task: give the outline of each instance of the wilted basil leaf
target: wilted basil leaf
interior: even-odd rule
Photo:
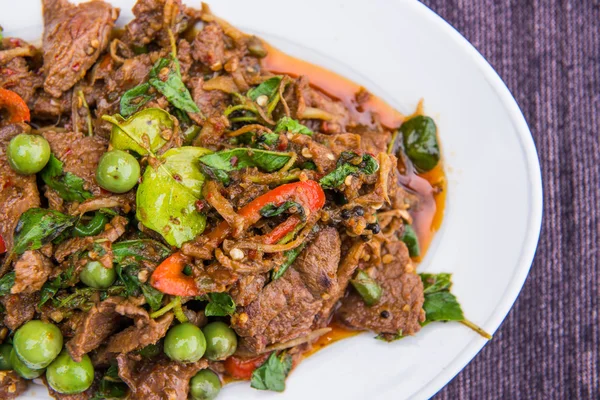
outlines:
[[[296,120],[289,117],[282,117],[278,122],[274,130],[275,133],[281,132],[285,132],[296,133],[312,136],[313,132],[309,128],[302,124],[301,124]]]
[[[127,117],[136,112],[144,105],[156,97],[154,94],[150,94],[148,93],[151,87],[149,83],[144,83],[125,92],[121,98],[120,103],[120,114],[125,117]]]
[[[430,117],[422,116],[415,116],[402,124],[399,129],[403,137],[404,150],[409,159],[413,162],[418,171],[425,172],[434,168],[438,163],[440,159],[440,152],[437,140],[437,129],[434,121]]]
[[[161,234],[170,245],[180,247],[183,243],[192,239],[204,231],[206,220],[205,215],[199,212],[196,207],[196,202],[202,198],[202,187],[205,179],[197,160],[211,151],[197,147],[182,147],[170,149],[161,158],[162,163],[155,167],[150,166],[146,168],[142,182],[138,187],[136,199],[136,216],[143,225]]]
[[[278,216],[282,214],[291,208],[295,206],[299,213],[304,211],[303,207],[299,203],[292,201],[286,201],[278,207],[272,203],[265,205],[260,211],[261,216],[268,218],[271,217]]]
[[[269,357],[265,363],[255,370],[252,374],[251,383],[251,387],[261,390],[270,390],[278,392],[283,392],[285,389],[285,381],[292,367],[292,358],[289,354],[285,353],[278,357],[274,351]]]
[[[150,71],[149,80],[149,84],[156,88],[159,92],[163,94],[172,105],[181,110],[192,113],[198,113],[200,110],[193,100],[188,90],[182,80],[179,62],[175,57],[171,56],[168,58],[162,58],[158,60]],[[165,80],[162,76],[162,71],[166,68],[169,70]]]
[[[149,108],[138,112],[129,118],[124,120],[120,115],[109,116],[105,114],[102,118],[113,125],[111,132],[110,142],[113,148],[121,150],[130,150],[142,156],[148,155],[152,155],[162,147],[167,141],[163,136],[166,131],[173,131],[175,124],[173,119],[169,113],[159,108]]]
[[[226,316],[231,315],[235,312],[236,308],[235,303],[230,295],[226,293],[209,293],[208,296],[209,303],[206,305],[205,312],[205,316]]]
[[[0,279],[0,296],[3,296],[9,294],[15,281],[15,272],[9,272]]]
[[[407,246],[409,253],[410,257],[418,257],[420,254],[420,249],[418,237],[412,226],[406,223],[404,227],[404,232],[401,239]]]
[[[258,97],[264,95],[271,99],[276,94],[282,78],[281,76],[275,76],[268,79],[257,86],[247,91],[247,97],[254,101],[256,101]]]
[[[291,159],[291,154],[257,149],[243,148],[235,148],[237,149],[226,150],[217,152],[200,157],[201,162],[214,170],[231,171],[237,170],[248,167],[256,167],[267,172],[272,172],[282,168]]]
[[[49,161],[42,171],[40,172],[40,176],[47,185],[58,193],[61,198],[67,201],[74,201],[81,202],[92,197],[92,193],[84,189],[85,180],[72,173],[63,171],[63,163],[51,153]]]
[[[465,319],[462,309],[455,296],[450,292],[451,286],[451,274],[440,274],[436,275],[430,274],[420,274],[424,287],[425,299],[423,307],[426,313],[426,320],[422,325],[424,326],[431,322],[438,321],[462,321]]]
[[[141,289],[147,302],[153,311],[155,311],[161,308],[162,302],[164,295],[163,293],[157,290],[151,286],[147,284],[142,284]]]
[[[329,173],[319,180],[319,182],[324,189],[332,189],[341,186],[349,175],[361,173],[366,175],[370,175],[374,173],[378,170],[379,166],[376,160],[371,155],[367,154],[363,155],[361,162],[355,165],[348,161],[357,157],[357,154],[352,152],[343,152],[338,161],[336,169]]]
[[[426,273],[421,273],[420,276],[423,283],[425,295],[442,291],[450,290],[452,284],[451,279],[451,274],[447,273],[430,274]]]
[[[50,242],[61,234],[65,230],[71,227],[78,218],[66,215],[54,210],[35,208],[31,208],[22,214],[14,230],[14,246],[12,251],[17,254],[22,254],[28,250],[35,250]]]
[[[281,277],[295,260],[302,251],[306,245],[306,243],[302,243],[301,245],[293,249],[285,251],[284,255],[286,260],[282,263],[277,270],[272,270],[271,275],[271,280],[275,280]]]

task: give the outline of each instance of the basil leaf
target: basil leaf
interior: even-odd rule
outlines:
[[[409,253],[410,257],[418,257],[420,254],[420,249],[418,237],[412,226],[406,223],[404,227],[405,229],[401,239],[407,246]]]
[[[354,278],[350,281],[353,286],[362,298],[364,302],[367,306],[372,306],[379,302],[382,294],[382,289],[380,285],[363,270],[358,270]]]
[[[383,334],[378,334],[374,339],[381,340],[386,342],[390,342],[399,340],[405,337],[406,337],[403,333],[403,329],[400,329],[397,333],[393,335],[389,334],[381,333]]]
[[[174,56],[167,58],[162,58],[158,60],[150,71],[149,80],[149,84],[156,88],[159,92],[163,94],[172,105],[181,110],[192,113],[198,113],[200,110],[192,98],[190,93],[182,81],[179,62]],[[168,71],[166,78],[162,76],[162,72],[166,67]]]
[[[231,181],[227,172],[219,169],[209,167],[201,163],[200,165],[202,172],[206,175],[212,180],[221,182],[224,186],[228,186]]]
[[[235,312],[236,308],[235,303],[230,295],[226,293],[209,293],[208,296],[209,302],[206,306],[205,310],[205,314],[207,317],[212,316],[226,316],[231,315]]]
[[[452,284],[451,279],[451,274],[447,273],[430,274],[426,273],[421,273],[420,276],[423,283],[425,295],[442,291],[450,290]]]
[[[266,95],[270,99],[276,95],[279,86],[282,78],[281,76],[275,76],[268,79],[257,86],[248,90],[246,96],[255,102],[259,96]]]
[[[148,94],[151,87],[149,83],[144,83],[129,90],[124,93],[120,100],[120,115],[127,117],[136,112],[144,105],[156,97],[154,94]]]
[[[9,294],[15,281],[15,272],[11,272],[6,274],[0,279],[0,296],[3,296]]]
[[[294,249],[288,250],[284,253],[285,259],[284,261],[278,269],[272,271],[271,275],[271,279],[274,280],[279,279],[286,271],[289,267],[295,260],[302,251],[307,244],[304,243]]]
[[[114,399],[118,399],[125,398],[128,393],[128,386],[124,383],[122,381],[118,374],[118,367],[112,364],[108,369],[98,385],[98,389],[94,396],[91,400]]]
[[[304,125],[299,123],[298,121],[289,117],[282,117],[278,122],[274,130],[275,134],[283,131],[293,133],[297,133],[312,136],[314,132]]]
[[[260,135],[257,140],[257,145],[259,145],[269,147],[274,146],[279,140],[279,134],[273,133],[265,133],[261,135]]]
[[[451,274],[444,273],[442,274],[420,274],[424,287],[425,300],[423,306],[426,313],[426,320],[422,325],[424,326],[431,322],[438,321],[464,321],[465,319],[462,309],[455,296],[450,292],[451,286]]]
[[[126,260],[142,261],[143,260],[158,263],[165,259],[171,252],[168,247],[157,241],[150,239],[137,239],[118,242],[112,245],[113,259],[114,263],[120,264]]]
[[[217,152],[200,157],[201,162],[214,170],[231,171],[237,170],[248,167],[256,167],[267,172],[272,172],[282,168],[289,161],[291,157],[290,153],[275,152],[271,151],[257,149],[243,148],[235,148],[237,149],[226,150]]]
[[[192,239],[204,231],[207,217],[196,209],[196,202],[202,198],[202,188],[205,178],[197,160],[210,151],[197,147],[182,147],[168,150],[161,159],[162,163],[156,167],[149,166],[144,173],[142,183],[138,185],[136,200],[136,216],[143,225],[161,234],[170,245],[180,247],[183,243]]]
[[[260,211],[261,216],[268,218],[271,217],[278,216],[282,214],[288,210],[293,207],[297,208],[298,212],[302,213],[304,209],[299,203],[292,201],[287,201],[278,207],[271,203],[263,207]]]
[[[292,358],[289,354],[285,353],[278,357],[274,351],[269,357],[266,362],[254,371],[251,378],[251,387],[260,390],[270,390],[278,392],[283,392],[285,389],[285,380],[291,370],[292,364]]]
[[[374,173],[378,170],[379,166],[376,160],[371,155],[367,154],[363,155],[362,160],[357,166],[348,161],[357,157],[357,154],[352,152],[343,152],[339,160],[336,169],[329,173],[319,180],[319,182],[324,189],[332,189],[341,186],[349,175],[353,175],[363,173],[366,175],[370,175]]]
[[[111,132],[110,143],[113,148],[121,150],[130,150],[142,156],[148,155],[152,155],[166,144],[167,140],[163,137],[166,131],[173,131],[175,124],[172,116],[167,112],[158,108],[149,108],[138,112],[127,119],[123,119],[119,114],[112,116],[106,115],[101,118],[113,125]]]
[[[35,250],[40,248],[45,244],[50,242],[59,236],[65,230],[72,226],[78,218],[63,214],[57,211],[46,209],[36,208],[32,208],[22,213],[14,231],[14,243],[13,252],[20,255],[29,250]]]
[[[162,353],[162,349],[160,345],[157,343],[153,344],[150,344],[146,346],[139,350],[135,351],[135,353],[140,355],[145,358],[152,358],[157,356]]]
[[[142,284],[141,289],[147,302],[153,311],[155,311],[161,308],[164,295],[163,293],[157,290],[148,284]]]
[[[138,277],[139,268],[135,265],[123,265],[119,264],[114,267],[120,280],[123,284],[125,288],[125,291],[128,297],[138,297],[141,293],[141,284]]]
[[[402,124],[399,130],[402,134],[405,153],[415,166],[419,172],[425,172],[434,168],[438,163],[440,159],[440,151],[437,139],[437,129],[434,121],[430,117],[422,116],[415,116]]]
[[[64,271],[51,281],[47,281],[43,286],[41,290],[40,300],[37,307],[42,307],[45,303],[54,297],[60,289],[68,287],[73,285],[76,283],[75,268],[74,263],[70,263],[72,264]],[[76,258],[78,254],[71,257]]]
[[[63,162],[62,162],[52,154],[47,164],[40,173],[41,178],[48,186],[56,191],[63,200],[70,201],[74,201],[81,202],[92,197],[92,193],[84,189],[85,182],[83,179],[72,173],[63,171]]]

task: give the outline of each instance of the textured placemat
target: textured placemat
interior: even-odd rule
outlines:
[[[543,1],[517,0],[423,0],[426,4],[461,32],[489,61],[506,83],[517,100],[531,128],[541,162],[544,188],[544,213],[541,238],[532,270],[515,305],[493,339],[465,369],[437,395],[435,399],[600,399],[599,378],[599,302],[600,156],[600,6],[599,0]]]

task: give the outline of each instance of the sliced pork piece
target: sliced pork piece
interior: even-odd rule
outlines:
[[[194,363],[184,364],[169,360],[165,357],[156,361],[140,360],[139,356],[127,355],[123,354],[117,357],[119,375],[124,382],[128,385],[131,390],[128,399],[133,400],[161,400],[184,399],[188,399],[189,384],[189,380],[200,370],[207,368],[208,363],[204,358]]]
[[[348,295],[342,300],[342,304],[336,316],[345,324],[355,329],[370,330],[384,335],[384,337],[391,338],[397,335],[412,335],[420,330],[420,324],[424,319],[424,312],[422,308],[424,299],[422,282],[410,261],[408,250],[403,242],[397,241],[384,245],[382,255],[389,255],[393,257],[391,263],[373,265],[371,276],[382,288],[382,295],[380,301],[372,306],[367,306],[361,297],[354,289],[350,289]]]
[[[55,97],[59,97],[83,78],[90,67],[95,63],[99,56],[107,47],[111,31],[118,16],[119,11],[103,1],[92,1],[80,4],[76,6],[65,0],[43,0],[44,18],[43,52],[45,73],[44,90]]]

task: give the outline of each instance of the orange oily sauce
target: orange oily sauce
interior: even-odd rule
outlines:
[[[356,95],[365,89],[359,85],[327,69],[289,55],[265,43],[269,53],[262,61],[262,67],[273,73],[285,74],[295,77],[302,75],[307,76],[311,85],[329,96],[342,102],[359,122],[369,126],[372,122],[372,114],[377,114],[382,125],[392,129],[398,128],[404,120],[410,117],[423,114],[422,100],[412,115],[406,117],[380,98],[372,94],[367,101],[358,106]],[[434,169],[426,173],[420,174],[413,173],[403,178],[401,183],[410,191],[416,194],[420,198],[419,209],[409,211],[413,219],[413,226],[418,236],[422,255],[414,260],[419,261],[424,257],[436,231],[440,228],[443,219],[446,195],[446,180],[442,161]],[[319,338],[303,356],[308,357],[328,345],[343,339],[357,335],[361,331],[351,330],[333,321],[328,325],[332,330]]]

